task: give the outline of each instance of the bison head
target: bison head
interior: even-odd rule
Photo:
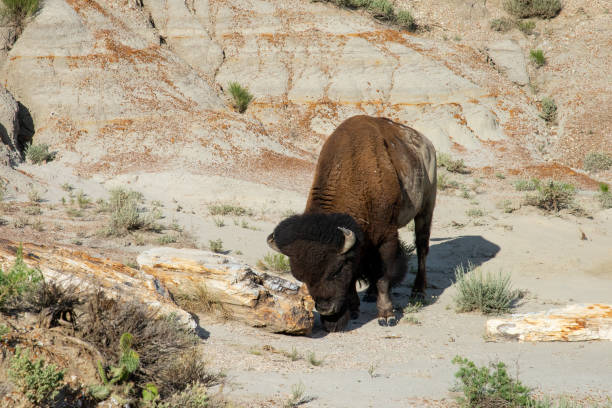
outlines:
[[[349,321],[350,307],[355,301],[358,307],[355,289],[355,283],[358,277],[358,267],[363,237],[361,229],[352,217],[346,214],[304,214],[290,217],[281,222],[268,237],[268,244],[275,250],[289,257],[292,275],[297,279],[305,283],[315,303],[325,329],[329,331],[338,331],[343,329]]]

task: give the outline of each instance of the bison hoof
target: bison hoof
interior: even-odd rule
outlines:
[[[425,299],[425,293],[424,291],[420,291],[414,290],[411,292],[410,299],[412,301],[416,301],[423,302]]]
[[[392,317],[380,317],[378,320],[379,325],[385,327],[390,326],[394,326],[397,324],[397,320],[395,316],[390,316]]]

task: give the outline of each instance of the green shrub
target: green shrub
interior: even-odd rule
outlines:
[[[511,378],[507,372],[506,365],[502,362],[495,364],[490,368],[485,366],[481,367],[477,367],[474,363],[466,358],[457,356],[452,359],[453,364],[459,365],[459,369],[454,375],[459,381],[456,388],[464,394],[459,398],[459,402],[462,407],[506,407],[510,408],[515,407],[536,407],[537,403],[530,396],[530,389],[522,384],[518,379]]]
[[[55,398],[63,385],[64,371],[58,369],[54,364],[46,365],[44,360],[41,358],[34,361],[30,359],[29,351],[17,347],[15,354],[11,359],[10,367],[8,371],[9,378],[30,401],[38,406],[49,402]]]
[[[463,159],[453,160],[449,154],[445,153],[439,153],[437,156],[437,167],[445,167],[449,172],[462,173],[469,173],[464,163]]]
[[[530,59],[537,67],[541,67],[542,66],[546,63],[546,59],[542,50],[530,50]]]
[[[410,31],[414,31],[418,28],[415,20],[413,16],[409,11],[405,10],[401,10],[396,13],[395,19],[395,23],[401,27],[406,29]]]
[[[540,184],[540,180],[536,178],[532,178],[528,180],[519,180],[515,181],[514,185],[516,190],[519,191],[532,191],[537,189]]]
[[[490,28],[495,31],[504,32],[511,30],[514,25],[514,21],[508,18],[502,17],[503,18],[499,18],[492,20],[490,24]]]
[[[34,290],[39,286],[43,279],[42,273],[39,270],[28,267],[23,260],[23,252],[21,244],[17,250],[15,262],[11,268],[5,272],[0,268],[0,308],[11,302],[17,301],[25,294]]]
[[[510,276],[499,273],[498,274],[484,273],[481,268],[477,268],[469,262],[467,271],[462,264],[455,268],[455,273],[457,293],[454,299],[457,311],[462,312],[467,312],[477,310],[485,314],[494,313],[504,313],[509,311],[513,303],[518,299],[520,295],[519,291],[511,289]]]
[[[220,239],[216,239],[218,240],[209,240],[209,246],[210,250],[216,253],[220,253],[224,251],[223,246],[223,241]]]
[[[45,163],[54,159],[54,154],[49,151],[49,146],[46,144],[36,144],[36,145],[29,143],[25,148],[25,154],[27,159],[34,164],[38,164]]]
[[[264,256],[263,261],[261,260],[257,262],[257,266],[264,270],[270,270],[275,272],[279,272],[283,273],[290,272],[290,267],[289,258],[282,254],[273,253],[269,253]]]
[[[381,20],[388,21],[394,21],[395,15],[393,4],[388,0],[370,0],[367,6],[368,12],[372,13],[373,17]]]
[[[598,199],[603,209],[607,209],[612,208],[612,192],[609,191],[609,186],[605,183],[601,183],[600,182]]]
[[[543,209],[547,211],[553,211],[557,212],[563,209],[572,209],[575,207],[574,200],[576,190],[574,186],[568,183],[558,182],[551,179],[540,184],[537,188],[537,193],[534,195],[528,195],[525,199],[525,204],[535,206]]]
[[[178,236],[176,235],[163,235],[157,239],[157,242],[161,245],[167,245],[172,243],[176,243],[178,240]]]
[[[605,153],[597,152],[591,152],[586,155],[583,161],[583,168],[587,171],[602,171],[607,170],[612,167],[612,157]]]
[[[107,209],[111,212],[110,217],[109,224],[105,231],[106,235],[111,236],[122,236],[127,235],[128,231],[140,229],[154,231],[158,231],[162,228],[155,222],[155,216],[143,216],[141,213],[140,204],[143,198],[141,193],[121,188],[116,188],[110,191],[110,196]]]
[[[552,122],[556,119],[557,115],[557,107],[555,101],[551,98],[545,97],[541,99],[542,112],[541,117],[548,122]]]
[[[530,20],[518,20],[516,24],[519,30],[525,34],[526,35],[531,35],[536,27],[536,25],[534,21]]]
[[[518,18],[538,17],[546,19],[555,17],[559,13],[562,8],[561,0],[504,0],[503,5],[507,12]]]
[[[235,82],[229,82],[229,90],[234,102],[234,107],[241,113],[245,112],[249,104],[253,100],[253,95],[249,93],[248,89],[242,87],[239,83]]]

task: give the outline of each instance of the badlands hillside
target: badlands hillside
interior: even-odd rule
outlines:
[[[441,167],[429,260],[427,304],[395,327],[379,328],[374,304],[362,303],[361,316],[343,333],[326,334],[317,322],[308,336],[274,334],[210,312],[195,311],[166,297],[160,308],[196,325],[199,353],[208,370],[225,373],[224,379],[210,382],[209,394],[243,407],[279,407],[288,403],[294,386],[305,388],[304,407],[364,407],[455,406],[453,356],[463,355],[483,365],[502,360],[540,397],[565,398],[581,407],[611,404],[612,354],[609,341],[540,343],[488,342],[483,337],[487,315],[455,312],[455,268],[474,265],[490,271],[508,273],[523,296],[512,312],[536,312],[577,303],[612,304],[612,198],[604,185],[612,183],[612,4],[607,0],[566,0],[552,18],[514,18],[499,0],[392,0],[395,10],[409,10],[417,24],[408,30],[362,7],[341,7],[342,1],[277,0],[45,0],[17,26],[6,15],[0,28],[0,137],[0,205],[0,263],[5,271],[13,265],[17,243],[24,243],[25,262],[35,268],[50,260],[64,269],[52,276],[93,277],[104,290],[151,304],[166,289],[145,276],[140,254],[155,247],[194,248],[221,252],[243,263],[265,270],[264,256],[272,254],[264,239],[282,218],[303,210],[319,151],[326,137],[344,120],[356,114],[383,115],[425,133],[448,163]],[[118,354],[90,350],[81,337],[55,346],[59,332],[45,331],[32,312],[24,314],[0,314],[0,325],[14,328],[9,340],[1,340],[0,406],[27,406],[27,401],[8,377],[9,358],[16,345],[33,346],[48,360],[66,368],[65,377],[74,391],[100,381],[95,361],[103,357],[110,368]],[[141,222],[118,230],[108,203],[119,191],[136,193]],[[533,205],[538,186],[534,179],[572,184],[569,202],[561,208]],[[228,88],[236,81],[255,96],[243,114],[237,110]],[[406,309],[413,274],[395,292],[396,309]],[[37,164],[27,150],[47,144],[50,154]],[[76,393],[62,393],[62,403],[94,404]],[[411,226],[401,230],[402,240],[412,242]],[[92,354],[66,350],[70,341]],[[101,404],[120,404],[110,398]]]

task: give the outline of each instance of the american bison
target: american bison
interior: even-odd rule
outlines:
[[[424,136],[415,130],[387,119],[360,115],[348,119],[339,125],[323,145],[304,213],[284,219],[267,238],[270,247],[288,256],[293,276],[306,284],[313,298],[325,329],[329,331],[343,330],[350,318],[357,318],[360,304],[356,289],[356,281],[361,279],[369,283],[368,295],[372,299],[376,297],[379,322],[383,326],[396,324],[389,288],[403,280],[408,266],[398,238],[398,229],[414,219],[418,269],[413,288],[413,295],[422,295],[426,287],[426,258],[429,248],[429,239],[436,194],[436,154],[433,144]]]

